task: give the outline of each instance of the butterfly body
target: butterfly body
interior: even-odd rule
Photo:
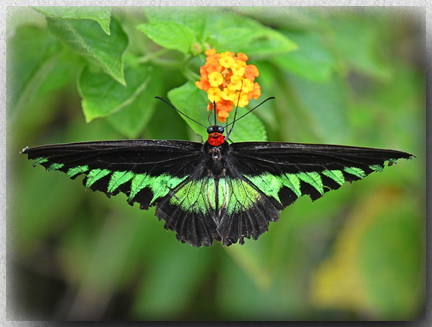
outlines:
[[[218,241],[227,246],[237,242],[244,243],[245,238],[255,239],[268,230],[269,222],[278,220],[280,211],[304,194],[316,200],[327,191],[338,188],[345,183],[361,179],[373,172],[382,170],[386,161],[390,164],[401,158],[411,158],[410,154],[399,151],[346,146],[273,142],[251,142],[229,143],[225,140],[223,127],[215,125],[208,128],[208,140],[204,143],[168,140],[136,140],[87,142],[49,145],[23,149],[23,153],[48,170],[64,171],[72,179],[82,174],[86,175],[83,183],[87,188],[104,192],[109,196],[122,192],[126,194],[128,203],[138,202],[142,210],[156,205],[156,216],[165,222],[165,228],[175,231],[178,239],[194,246],[209,246]]]

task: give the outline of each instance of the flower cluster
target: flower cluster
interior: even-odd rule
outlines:
[[[232,52],[226,52],[218,54],[215,49],[210,49],[205,52],[207,57],[205,65],[201,67],[200,72],[201,76],[199,81],[195,82],[197,87],[207,92],[209,101],[208,110],[213,110],[213,103],[215,101],[218,120],[224,123],[229,116],[229,112],[236,106],[243,107],[247,106],[249,102],[252,98],[257,99],[260,97],[261,93],[260,85],[254,81],[259,74],[257,67],[246,63],[248,57],[243,52],[236,55]]]

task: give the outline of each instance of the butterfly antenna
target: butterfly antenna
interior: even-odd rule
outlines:
[[[228,129],[228,119],[227,117],[226,122],[224,129],[226,132]],[[231,142],[233,141],[229,138],[229,133],[226,138],[228,140]]]
[[[237,121],[241,119],[252,112],[253,111],[262,105],[266,102],[270,100],[272,100],[276,98],[274,97],[270,97],[266,99],[252,109],[247,112],[229,124],[227,125],[231,125],[233,124]]]
[[[178,109],[172,104],[168,101],[160,97],[155,97],[155,98],[160,100],[166,103],[167,104],[179,113],[192,121],[201,126],[205,128],[207,128],[208,127],[202,124],[196,120],[192,118]]]
[[[237,103],[234,114],[234,118],[232,123],[232,127],[231,128],[227,134],[227,138],[228,140],[231,133],[232,132],[234,127],[234,123],[236,120],[238,109],[240,98],[242,92],[243,86],[243,79],[242,81],[240,91],[238,96]],[[229,125],[227,122],[225,129],[227,130],[227,129]]]
[[[216,103],[214,100],[213,104],[214,120],[214,125],[216,125],[217,121],[217,116],[216,107]]]

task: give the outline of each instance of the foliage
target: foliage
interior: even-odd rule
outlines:
[[[414,320],[422,313],[425,276],[424,238],[425,168],[424,137],[425,80],[416,14],[389,10],[332,9],[283,7],[275,9],[262,7],[206,8],[146,7],[116,8],[38,7],[13,11],[8,22],[8,152],[9,177],[8,212],[11,237],[12,290],[16,290],[15,307],[25,319],[242,320]],[[153,97],[166,96],[180,110],[204,124],[208,121],[205,93],[195,87],[206,49],[211,47],[219,51],[244,52],[260,71],[259,81],[264,97],[273,96],[277,98],[238,122],[232,135],[233,140],[329,143],[399,149],[415,154],[417,158],[374,174],[365,180],[332,192],[313,204],[303,197],[282,213],[280,221],[258,240],[228,247],[195,248],[177,241],[173,233],[165,231],[152,212],[128,206],[122,196],[107,199],[98,193],[84,192],[82,185],[59,174],[31,168],[30,163],[17,153],[25,145],[126,138],[199,139],[207,134],[200,127]]]

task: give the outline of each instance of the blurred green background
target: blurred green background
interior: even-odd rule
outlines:
[[[92,320],[416,320],[423,315],[425,290],[425,122],[424,13],[400,8],[336,8],[290,7],[174,8],[152,7],[79,9],[72,7],[9,8],[7,27],[8,83],[7,133],[8,195],[8,295],[9,319]],[[205,58],[203,52],[209,46],[221,51],[245,52],[262,73],[258,79],[263,91],[262,99],[275,95],[276,100],[265,104],[245,121],[252,127],[252,134],[240,128],[234,139],[343,144],[402,150],[416,155],[416,160],[404,161],[353,184],[348,184],[313,203],[304,196],[283,211],[279,222],[270,224],[270,229],[256,241],[249,240],[242,246],[196,248],[181,243],[154,216],[154,208],[144,212],[127,204],[124,194],[108,199],[104,194],[86,191],[79,181],[70,181],[65,174],[34,168],[19,152],[23,147],[52,143],[133,138],[201,140],[182,117],[153,96],[168,97],[177,107],[207,124],[204,92],[191,87]]]

